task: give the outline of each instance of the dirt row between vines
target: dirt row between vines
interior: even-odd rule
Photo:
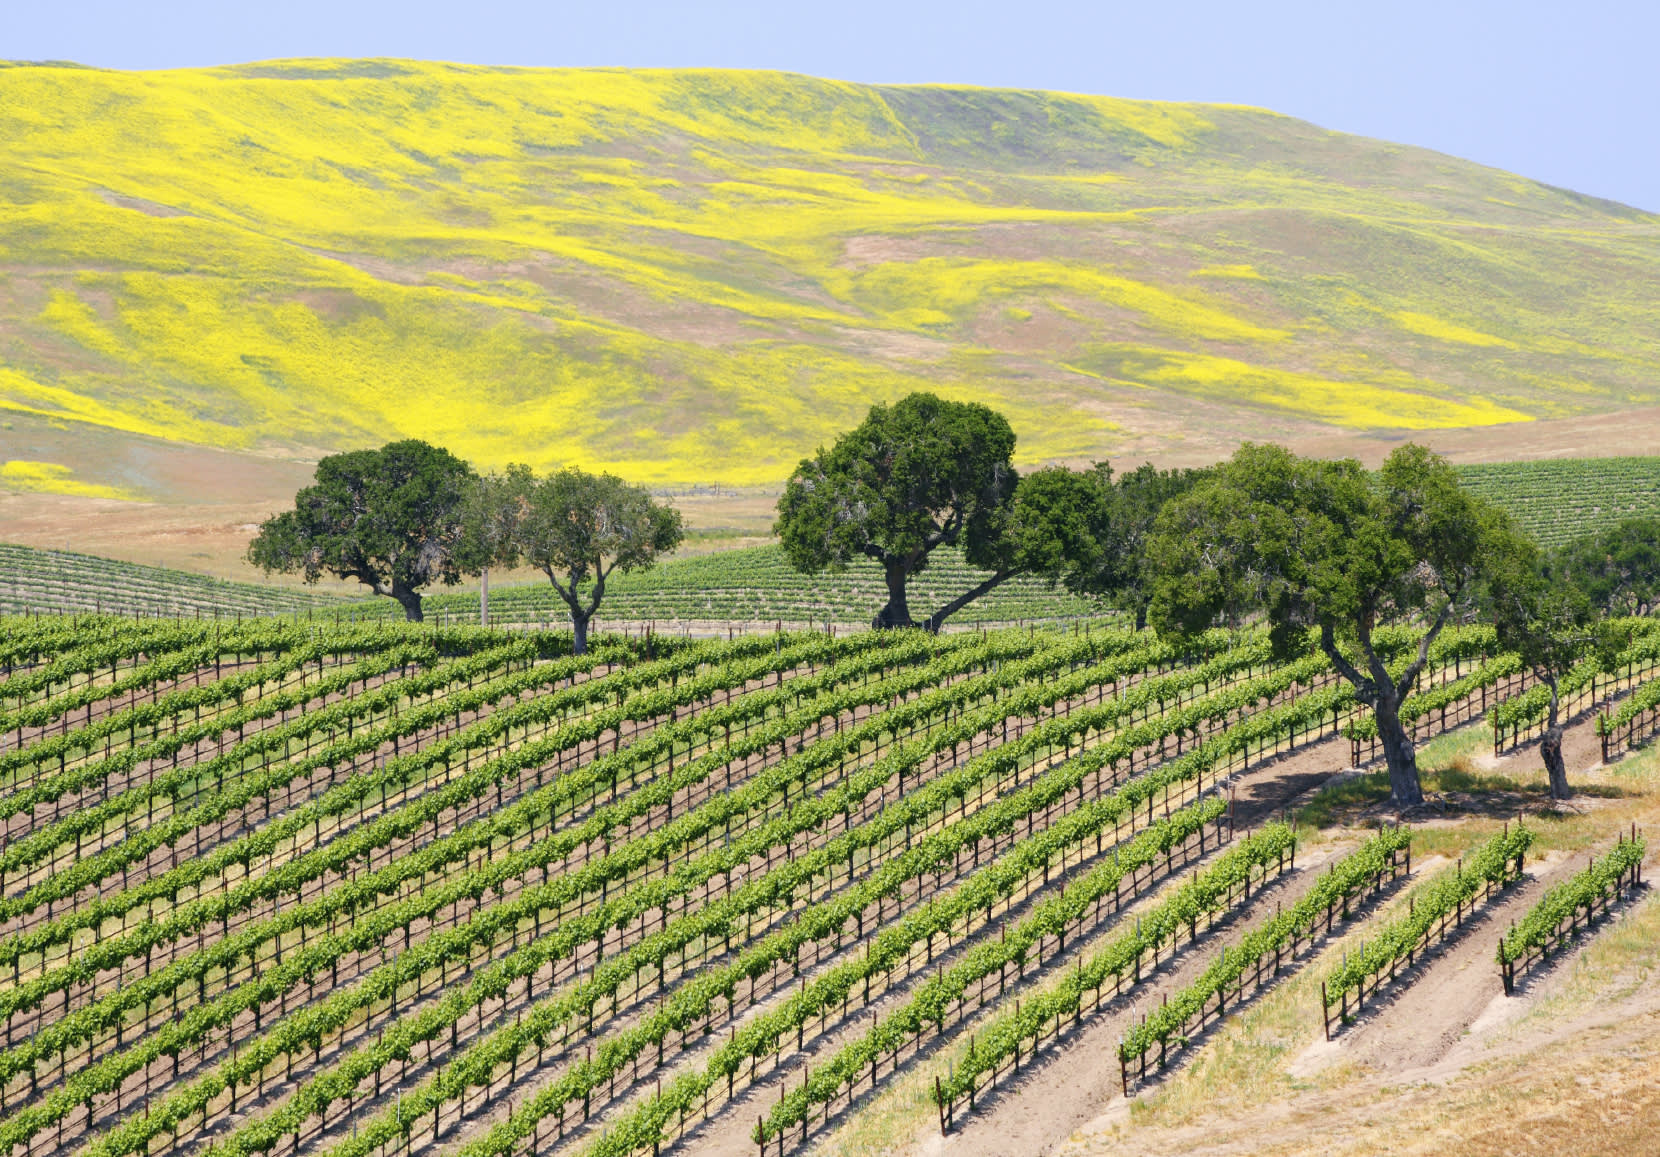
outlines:
[[[996,1157],[1101,1154],[1231,1157],[1246,1154],[1474,1154],[1647,1152],[1641,1139],[1660,1116],[1654,1081],[1660,1074],[1660,993],[1645,983],[1652,961],[1650,924],[1660,924],[1660,899],[1646,893],[1620,908],[1617,921],[1525,978],[1515,997],[1504,997],[1492,958],[1497,937],[1553,884],[1585,867],[1585,856],[1553,852],[1534,858],[1522,883],[1495,899],[1329,1044],[1323,1038],[1316,985],[1345,946],[1368,926],[1373,909],[1269,990],[1172,1064],[1172,1072],[1126,1101],[1120,1086],[1117,1042],[1140,1013],[1200,974],[1220,947],[1272,911],[1273,899],[1295,896],[1298,883],[1281,884],[1134,997],[1110,1008],[994,1094],[944,1138],[933,1119],[886,1104],[881,1108],[907,1122],[906,1134],[882,1138],[853,1118],[811,1147],[810,1153]],[[1238,1093],[1207,1082],[1210,1104],[1168,1108],[1187,1069],[1210,1051],[1238,1049],[1256,1008],[1307,974],[1290,1014],[1276,1008],[1276,1031],[1292,1013],[1296,1027],[1261,1047],[1275,1056],[1268,1089]],[[1269,819],[1348,767],[1348,744],[1329,740],[1236,780],[1233,793],[1240,827]],[[1603,770],[1593,717],[1570,727],[1564,747],[1571,777],[1606,782],[1621,775],[1620,765]],[[1481,755],[1472,761],[1479,771],[1513,775],[1538,769],[1536,745],[1500,758]],[[1585,814],[1633,800],[1585,794],[1569,808]],[[735,1157],[754,1148],[693,1143],[688,1152]],[[1414,862],[1413,884],[1448,864],[1444,858],[1427,856]],[[1342,851],[1340,840],[1311,848],[1309,868]],[[1595,961],[1623,951],[1617,966]]]

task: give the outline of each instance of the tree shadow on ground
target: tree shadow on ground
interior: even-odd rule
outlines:
[[[1318,829],[1349,826],[1373,826],[1385,820],[1406,821],[1461,817],[1508,819],[1524,815],[1557,818],[1583,810],[1576,801],[1629,798],[1642,793],[1613,784],[1575,783],[1575,796],[1567,801],[1551,800],[1544,777],[1530,783],[1508,775],[1477,772],[1467,758],[1458,758],[1450,767],[1422,773],[1425,803],[1412,809],[1396,809],[1390,802],[1390,786],[1387,772],[1380,770],[1348,777],[1319,790],[1297,813],[1298,825]]]

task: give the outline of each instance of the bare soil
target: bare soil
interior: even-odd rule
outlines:
[[[972,1116],[948,1142],[953,1152],[994,1155],[1014,1151],[1044,1152],[1092,1117],[1091,1106],[1119,1088],[1116,1042],[1129,1023],[1162,994],[1179,990],[1205,969],[1215,951],[1243,935],[1255,918],[1278,902],[1290,902],[1314,882],[1316,867],[1334,852],[1330,847],[1257,893],[1246,911],[1231,915],[1194,946],[1184,944],[1138,992],[1086,1027],[1084,1036],[1024,1073],[1017,1084],[999,1090],[991,1103],[995,1109]],[[738,1097],[738,1102],[699,1130],[683,1149],[700,1157],[741,1157],[754,1151],[750,1133],[755,1116],[812,1061],[829,1056],[868,1028],[872,1011],[880,1017],[900,1005],[923,977],[918,976],[888,992],[876,1005],[810,1045],[806,1052],[786,1059],[774,1073]],[[1347,764],[1347,741],[1329,740],[1314,744],[1236,777],[1232,783],[1236,825],[1250,826],[1265,821]],[[1135,906],[1153,903],[1171,883],[1167,880]],[[966,944],[955,950],[946,961],[966,950]],[[925,1131],[918,1143],[931,1146]],[[834,1145],[834,1133],[820,1147]]]
[[[1222,948],[1238,943],[1261,918],[1272,915],[1275,905],[1295,903],[1315,882],[1322,867],[1344,850],[1334,845],[1326,847],[1254,895],[1249,905],[1234,912],[1212,935],[1205,935],[1197,945],[1185,945],[1173,964],[1149,985],[1115,1003],[1066,1044],[997,1092],[947,1138],[925,1137],[921,1148],[927,1153],[948,1153],[955,1157],[1001,1157],[1015,1153],[1049,1153],[1097,1115],[1095,1107],[1122,1098],[1121,1076],[1116,1054],[1118,1043],[1148,1009],[1197,980]]]
[[[1115,1154],[1127,1157],[1409,1153],[1487,1155],[1658,1152],[1652,1131],[1660,1121],[1660,1098],[1652,1091],[1660,1068],[1660,995],[1641,970],[1629,977],[1590,975],[1577,959],[1604,934],[1588,938],[1525,977],[1514,997],[1504,997],[1493,963],[1495,938],[1553,884],[1583,867],[1583,857],[1553,851],[1532,862],[1525,880],[1487,905],[1333,1042],[1324,1041],[1317,1014],[1300,1021],[1302,1038],[1283,1055],[1274,1095],[1234,1105],[1222,1091],[1213,1112],[1161,1121],[1158,1084],[1127,1102],[1120,1088],[1116,1044],[1138,1010],[1110,1009],[943,1138],[932,1123],[892,1142],[889,1153],[960,1157]],[[1236,816],[1264,819],[1347,764],[1347,745],[1327,740],[1235,782]],[[1571,726],[1564,749],[1572,778],[1597,784],[1619,770],[1602,768],[1592,719]],[[1177,990],[1207,965],[1221,937],[1191,953],[1139,997],[1143,1002]],[[1497,759],[1481,758],[1482,769],[1508,773],[1537,771],[1537,751],[1528,749]],[[1274,898],[1294,896],[1301,883],[1288,880],[1230,926],[1223,938],[1240,936]],[[1609,927],[1660,907],[1660,896],[1645,894],[1621,907]],[[1586,794],[1568,805],[1571,811],[1590,812],[1617,800]],[[833,1132],[813,1150],[825,1154],[846,1152]],[[1586,983],[1599,986],[1596,1000],[1566,998]],[[1418,878],[1445,864],[1428,857],[1415,865]],[[1177,1066],[1175,1080],[1206,1046],[1203,1042]]]
[[[1311,1076],[1333,1063],[1348,1062],[1378,1074],[1426,1073],[1440,1070],[1474,1023],[1513,1004],[1495,983],[1494,950],[1502,931],[1525,914],[1551,886],[1585,866],[1558,854],[1529,866],[1525,879],[1469,916],[1459,933],[1432,951],[1364,1010],[1356,1025],[1333,1042],[1318,1041],[1294,1061],[1289,1071],[1298,1076]],[[1450,1077],[1456,1068],[1440,1073]]]
[[[1430,431],[1337,433],[1295,441],[1290,447],[1300,453],[1324,456],[1355,456],[1368,466],[1377,466],[1400,442],[1413,441],[1425,445],[1458,464],[1547,459],[1653,454],[1653,431],[1660,422],[1660,407],[1653,406],[1557,419]]]

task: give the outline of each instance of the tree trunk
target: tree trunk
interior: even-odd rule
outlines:
[[[1016,573],[1012,570],[995,572],[991,577],[949,602],[929,616],[923,625],[930,634],[938,634],[946,619],[964,606],[994,589]]]
[[[597,611],[604,593],[606,579],[609,572],[596,560],[593,565],[596,580],[591,599],[585,606],[580,596],[579,579],[582,571],[574,568],[566,583],[561,583],[559,576],[551,564],[542,568],[556,591],[567,605],[573,629],[573,654],[580,655],[587,653],[588,632],[591,620]]]
[[[886,629],[909,628],[915,625],[909,613],[906,589],[909,575],[909,567],[904,559],[889,560],[884,563],[885,578],[888,592],[888,602],[872,620],[872,628],[879,630]]]
[[[1398,809],[1423,804],[1423,795],[1416,758],[1414,743],[1399,719],[1399,699],[1387,689],[1380,689],[1378,701],[1373,707],[1379,738],[1384,748],[1391,788],[1391,800]]]
[[[1417,657],[1396,681],[1371,645],[1372,623],[1369,618],[1359,622],[1359,638],[1370,674],[1363,674],[1344,654],[1337,644],[1334,624],[1329,621],[1321,623],[1320,645],[1338,673],[1353,686],[1360,701],[1372,707],[1379,738],[1384,750],[1391,786],[1391,800],[1398,809],[1422,805],[1423,795],[1413,741],[1400,720],[1399,709],[1427,662],[1429,650],[1444,624],[1446,616],[1445,611],[1419,641]]]
[[[1570,799],[1573,793],[1568,781],[1562,749],[1563,731],[1559,717],[1559,700],[1555,679],[1551,678],[1546,681],[1551,692],[1546,730],[1541,740],[1540,753],[1548,775],[1550,795],[1553,800],[1560,801]]]
[[[394,584],[391,593],[393,598],[401,604],[408,622],[423,622],[422,596],[419,591],[410,589],[399,584]]]
[[[1146,602],[1141,602],[1136,605],[1135,610],[1135,629],[1138,633],[1146,629],[1148,620],[1148,608]]]

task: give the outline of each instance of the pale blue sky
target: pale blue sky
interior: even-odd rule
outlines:
[[[845,0],[841,3],[706,3],[431,0],[0,0],[0,59],[64,59],[123,69],[193,66],[292,56],[400,56],[491,64],[775,68],[859,81],[961,83],[1261,105],[1333,128],[1434,148],[1563,186],[1660,212],[1660,64],[1660,8],[1648,0],[1588,0],[1564,3],[1408,0],[1372,4],[1157,0],[1136,3],[1058,3],[1051,0]]]

